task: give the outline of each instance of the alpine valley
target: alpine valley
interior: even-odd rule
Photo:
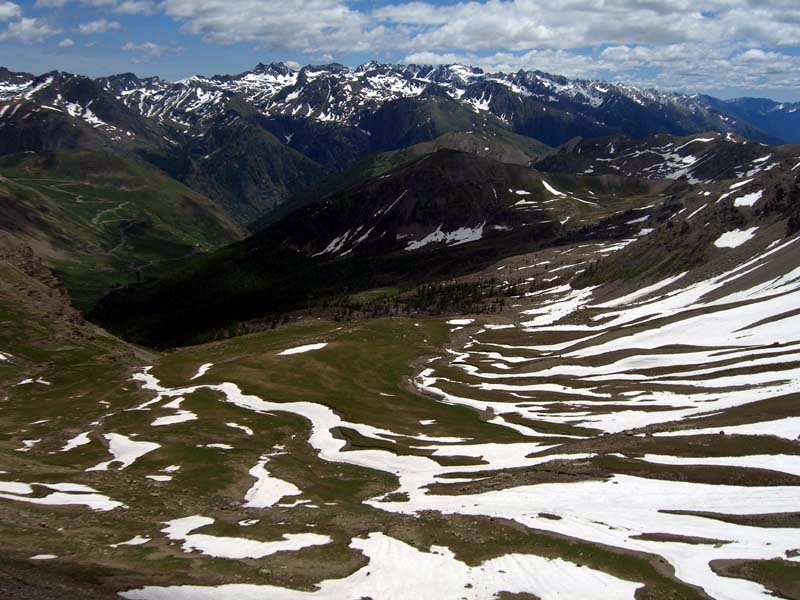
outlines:
[[[0,554],[0,597],[28,600],[530,599],[741,600],[800,596],[800,104],[679,94],[529,71],[490,73],[473,67],[369,63],[360,66],[261,64],[239,75],[198,76],[175,82],[128,73],[95,79],[57,71],[36,75],[0,69]]]

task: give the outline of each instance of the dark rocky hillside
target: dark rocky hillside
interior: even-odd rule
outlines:
[[[687,188],[686,183],[611,176],[547,176],[523,166],[506,164],[458,151],[440,150],[326,197],[295,212],[244,241],[197,260],[189,268],[169,278],[112,293],[99,304],[91,317],[136,341],[160,345],[186,343],[242,321],[323,303],[341,295],[388,285],[406,287],[473,272],[500,258],[574,240],[619,239],[636,235],[645,219],[671,195]],[[677,209],[668,203],[662,220]]]

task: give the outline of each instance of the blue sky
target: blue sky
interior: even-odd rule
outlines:
[[[301,64],[337,61],[351,66],[373,59],[385,62],[447,63],[460,62],[492,70],[538,69],[574,77],[600,78],[687,92],[708,93],[722,97],[749,95],[796,102],[800,98],[800,4],[797,0],[381,0],[377,2],[329,0],[0,0],[0,65],[36,73],[58,69],[95,76],[126,71],[178,80],[193,74],[235,73],[249,69],[259,62],[282,61]]]

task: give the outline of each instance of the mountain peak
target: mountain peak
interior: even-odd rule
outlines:
[[[478,67],[470,66],[459,63],[451,64],[445,66],[452,72],[460,76],[473,77],[483,75],[484,71]]]
[[[0,81],[10,81],[29,80],[34,78],[34,75],[29,73],[12,71],[5,67],[0,66]]]
[[[336,62],[320,64],[313,64],[307,65],[300,70],[305,71],[320,72],[318,71],[332,72],[337,73],[335,72],[349,71],[350,69],[344,65]]]
[[[263,63],[259,62],[252,71],[253,73],[262,74],[276,74],[285,75],[293,70],[280,60],[279,62]]]
[[[371,59],[369,62],[360,65],[356,67],[355,71],[361,73],[374,70],[386,68],[388,66]]]

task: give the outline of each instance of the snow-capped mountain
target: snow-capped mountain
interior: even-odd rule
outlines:
[[[212,119],[222,116],[233,94],[225,89],[199,77],[175,83],[166,81],[156,77],[141,79],[130,73],[100,79],[100,83],[107,92],[112,94],[130,108],[147,118],[180,132],[194,129],[199,131],[209,126]]]
[[[35,75],[0,70],[0,154],[78,148],[135,154],[225,206],[241,222],[251,222],[327,174],[339,172],[369,153],[392,151],[435,140],[446,134],[475,134],[492,137],[521,135],[554,147],[575,138],[621,135],[638,140],[658,133],[682,136],[712,131],[775,144],[800,138],[800,112],[791,106],[753,100],[726,102],[705,96],[689,96],[599,81],[570,79],[537,71],[491,73],[462,65],[430,66],[369,63],[353,68],[336,64],[308,66],[296,69],[282,63],[258,64],[253,70],[233,75],[197,76],[175,82],[127,73],[96,79],[60,72]]]
[[[103,151],[151,162],[173,177],[209,196],[241,222],[252,220],[324,174],[324,169],[301,154],[292,150],[258,124],[259,114],[243,99],[232,92],[195,81],[185,85],[166,82],[157,78],[142,80],[129,73],[99,80],[61,72],[52,72],[39,76],[5,71],[0,74],[0,154],[77,149]]]
[[[99,149],[111,146],[125,147],[157,144],[163,134],[162,128],[104,90],[98,82],[87,77],[56,71],[39,76],[22,73],[15,73],[2,69],[0,76],[0,154],[27,151],[42,151],[69,148]]]
[[[621,133],[637,138],[656,133],[684,134],[712,130],[737,133],[762,141],[777,141],[764,132],[758,131],[745,120],[734,118],[704,96],[689,96],[633,87],[623,84],[565,78],[537,71],[520,71],[516,73],[488,73],[476,68],[459,65],[438,66],[390,65],[371,62],[355,68],[334,64],[293,69],[281,63],[261,64],[251,71],[235,75],[196,77],[172,83],[155,78],[139,79],[131,75],[115,76],[100,80],[103,86],[127,105],[147,117],[180,128],[203,125],[206,120],[223,112],[234,96],[244,100],[265,118],[310,121],[359,128],[370,134],[369,117],[385,104],[398,100],[443,94],[477,114],[491,115],[516,132],[534,136],[546,143],[559,144],[574,136]]]
[[[661,132],[680,136],[703,131],[735,132],[760,142],[794,141],[791,127],[783,140],[752,123],[759,119],[764,122],[778,118],[800,121],[798,106],[751,99],[723,101],[700,95],[684,95],[593,80],[570,79],[537,71],[520,71],[516,73],[489,73],[477,68],[460,65],[435,66],[390,65],[371,62],[352,69],[338,64],[307,66],[296,70],[282,63],[258,64],[253,70],[235,75],[197,76],[173,83],[156,77],[141,78],[129,73],[94,80],[58,72],[37,76],[3,70],[0,80],[0,103],[31,101],[68,112],[94,126],[117,126],[103,121],[86,97],[84,105],[64,96],[62,87],[80,80],[85,87],[94,82],[98,87],[94,94],[107,94],[141,116],[173,131],[197,136],[235,105],[243,103],[266,120],[298,123],[329,124],[360,130],[369,137],[375,127],[372,117],[386,104],[406,99],[450,99],[477,116],[489,116],[510,129],[555,146],[577,135],[585,137],[620,133],[636,139]],[[281,137],[289,145],[293,136],[286,134]]]

